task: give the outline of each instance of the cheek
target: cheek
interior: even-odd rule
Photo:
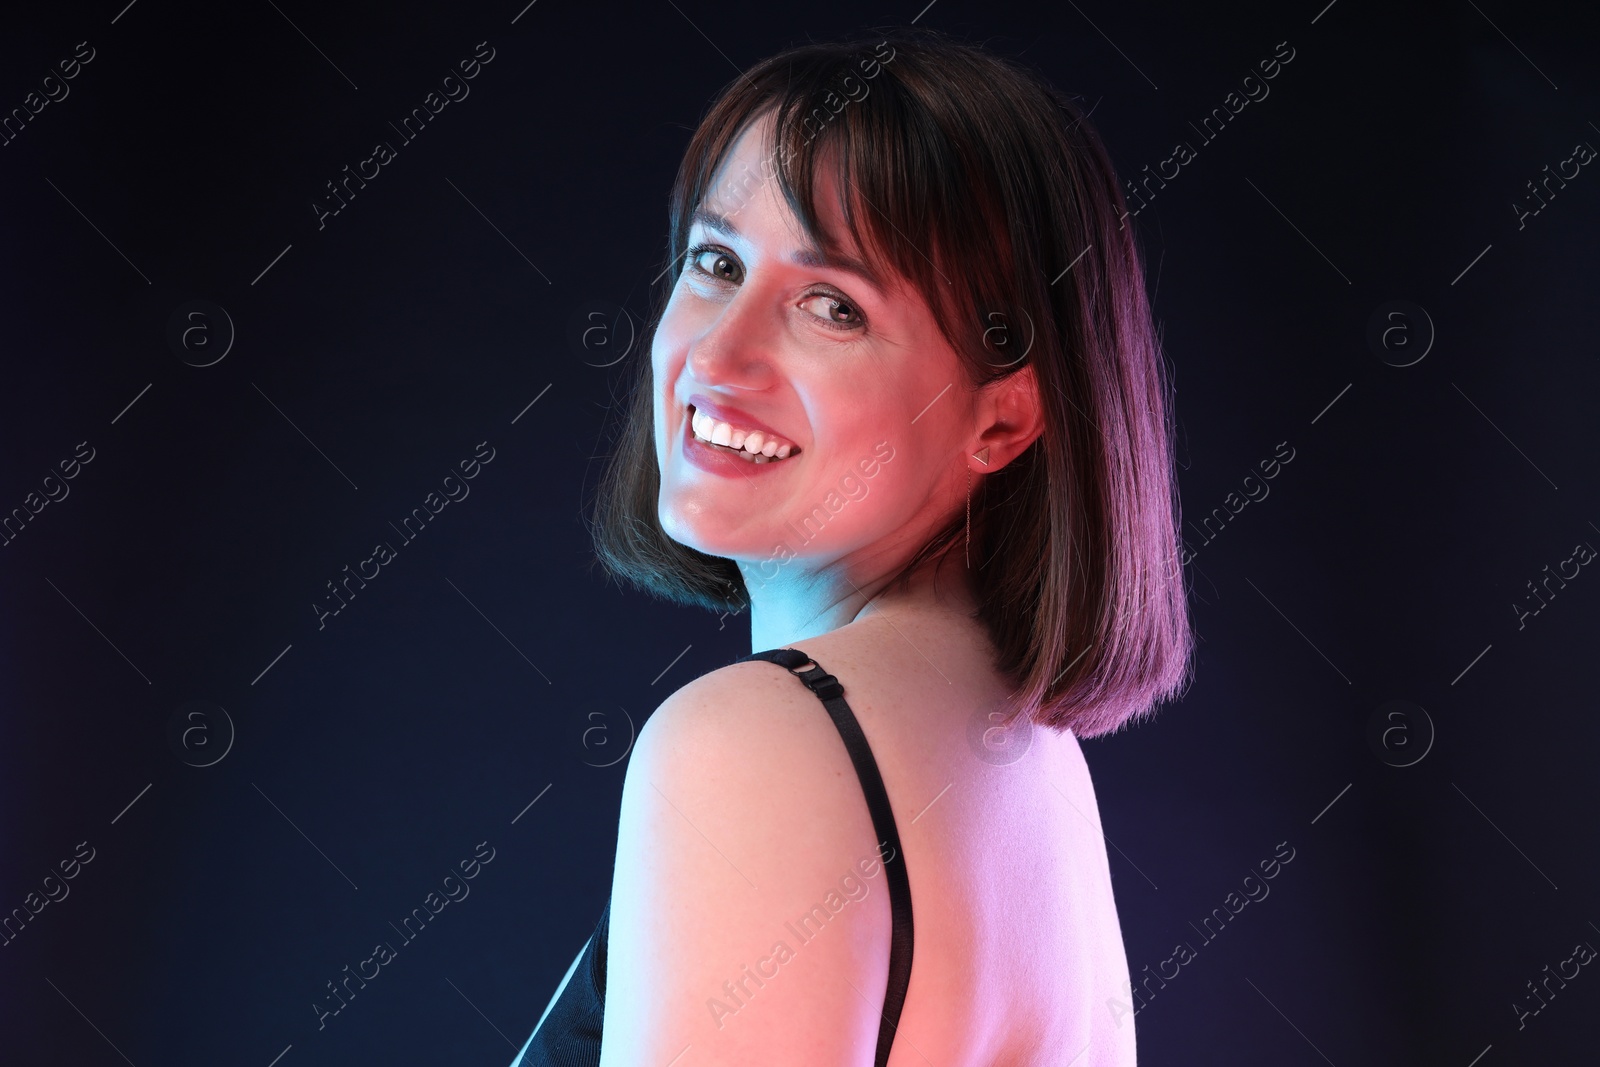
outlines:
[[[651,351],[652,366],[658,391],[670,391],[681,373],[691,333],[691,325],[688,310],[680,299],[681,289],[675,291],[659,322],[652,338]]]
[[[664,315],[653,336],[650,350],[655,438],[658,456],[664,458],[670,446],[669,435],[672,429],[672,412],[668,410],[681,374],[684,348],[679,339],[669,315]]]

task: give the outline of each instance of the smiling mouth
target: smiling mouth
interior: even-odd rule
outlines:
[[[696,440],[711,447],[736,455],[749,462],[761,464],[781,461],[799,453],[800,448],[760,430],[746,430],[711,418],[688,405],[691,431]]]

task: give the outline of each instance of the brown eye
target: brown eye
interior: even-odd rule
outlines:
[[[851,330],[862,327],[865,323],[860,311],[853,303],[829,293],[813,293],[803,301],[801,306],[811,305],[810,311],[832,328]]]
[[[688,254],[688,261],[692,269],[701,274],[710,276],[726,282],[738,282],[742,268],[729,254],[713,248],[697,247],[690,250]]]

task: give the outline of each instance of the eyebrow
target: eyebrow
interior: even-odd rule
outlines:
[[[887,287],[876,273],[861,259],[841,254],[828,257],[820,249],[807,247],[791,254],[790,261],[797,266],[832,269],[855,275],[871,286],[879,298],[884,298],[888,291]],[[691,224],[697,223],[730,236],[739,237],[740,233],[729,217],[707,208],[696,208],[690,218]]]

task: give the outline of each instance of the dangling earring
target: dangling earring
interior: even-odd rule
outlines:
[[[967,466],[966,534],[966,539],[964,547],[964,558],[967,568],[970,569],[971,484],[972,468]],[[986,446],[971,456],[987,466],[989,462],[990,447]]]

